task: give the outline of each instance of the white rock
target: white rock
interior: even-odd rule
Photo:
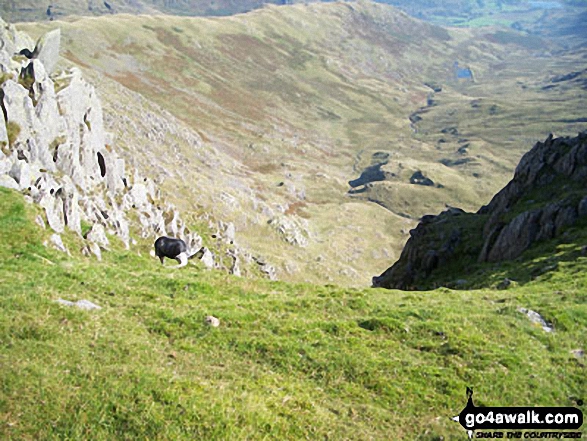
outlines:
[[[50,75],[52,73],[59,59],[61,30],[60,29],[56,29],[47,33],[40,38],[35,49],[38,53],[38,59],[42,62],[46,70]]]
[[[10,176],[6,175],[0,175],[0,187],[2,187],[16,190],[20,190],[19,184],[12,178]]]
[[[108,249],[110,243],[106,235],[104,226],[98,223],[94,223],[90,231],[87,233],[86,238],[89,242],[96,244],[105,249]]]
[[[213,316],[207,316],[205,319],[206,324],[207,324],[212,327],[219,327],[220,325],[220,320],[217,318]]]
[[[22,160],[17,160],[13,165],[9,173],[9,174],[19,185],[19,189],[23,190],[31,186],[31,172],[30,165],[26,161]]]
[[[210,269],[215,267],[214,257],[213,253],[206,247],[202,247],[196,254],[196,255],[204,265],[206,267]]]
[[[529,318],[531,322],[540,326],[541,326],[544,331],[549,333],[554,331],[554,327],[546,322],[544,318],[538,313],[532,310],[521,307],[517,311],[524,314]]]
[[[56,249],[69,255],[70,255],[69,251],[64,244],[60,235],[56,234],[53,234],[50,238],[51,243],[55,249]]]
[[[51,229],[58,233],[62,233],[64,230],[63,205],[62,201],[50,194],[45,193],[43,195],[38,203],[45,210],[47,221]]]
[[[90,301],[86,300],[81,300],[74,302],[65,300],[60,298],[56,302],[61,304],[65,306],[69,306],[76,307],[83,310],[100,310],[103,308]]]
[[[6,146],[8,145],[8,136],[6,126],[6,124],[3,117],[1,117],[0,120],[0,144],[2,144]]]
[[[4,105],[9,122],[17,124],[20,129],[20,133],[14,142],[23,141],[33,137],[35,127],[39,124],[36,120],[35,111],[33,104],[28,92],[24,87],[12,80],[7,80],[2,87],[4,91]]]

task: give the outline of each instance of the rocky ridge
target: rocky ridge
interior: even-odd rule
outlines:
[[[544,142],[537,143],[521,160],[512,179],[490,202],[476,213],[466,213],[461,209],[451,208],[436,216],[432,215],[424,216],[416,228],[410,231],[410,237],[398,261],[381,275],[373,277],[372,286],[396,289],[413,289],[426,285],[435,270],[445,268],[459,260],[482,263],[487,262],[492,263],[515,259],[538,242],[555,238],[564,234],[565,229],[587,218],[587,131],[575,137],[554,138],[551,134]]]
[[[86,82],[78,68],[55,72],[59,56],[60,30],[54,30],[40,38],[36,44],[26,35],[0,19],[0,96],[4,118],[0,118],[0,186],[22,191],[27,200],[42,207],[45,216],[37,218],[37,223],[54,231],[49,243],[56,248],[69,253],[60,236],[67,229],[84,238],[83,253],[101,258],[102,251],[109,249],[111,236],[119,238],[127,249],[136,242],[133,233],[144,239],[164,235],[170,235],[184,239],[192,253],[198,251],[197,256],[206,267],[223,267],[222,259],[203,246],[202,238],[187,227],[178,210],[171,204],[165,203],[158,187],[152,180],[142,175],[139,169],[129,166],[113,146],[113,136],[105,131],[102,105],[93,86]],[[216,224],[209,220],[209,226],[216,231],[215,238],[228,249],[226,253],[230,263],[224,268],[240,276],[240,258],[253,263],[253,257],[235,244],[234,225],[220,222]],[[264,262],[263,272],[275,278],[274,269]]]

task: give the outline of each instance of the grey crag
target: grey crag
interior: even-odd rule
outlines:
[[[552,134],[545,142],[537,143],[521,160],[516,169],[514,177],[490,202],[476,213],[466,213],[461,210],[451,208],[436,216],[425,216],[416,228],[410,232],[410,237],[398,261],[381,275],[373,278],[373,287],[405,289],[434,285],[443,281],[433,281],[435,271],[448,267],[458,261],[473,263],[494,263],[517,258],[536,243],[562,236],[566,228],[583,221],[587,215],[587,131],[574,138],[553,138]],[[454,278],[467,276],[454,274]]]

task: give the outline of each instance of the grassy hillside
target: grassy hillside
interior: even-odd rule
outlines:
[[[539,38],[494,30],[448,30],[418,21],[388,6],[368,3],[340,3],[270,7],[233,17],[211,19],[164,16],[159,17],[120,15],[96,18],[78,18],[22,27],[36,36],[57,25],[63,30],[62,52],[68,61],[82,67],[101,95],[116,145],[125,149],[127,158],[160,182],[168,198],[185,211],[205,212],[236,223],[239,241],[276,264],[281,279],[367,285],[369,280],[397,258],[409,231],[421,215],[441,211],[446,204],[476,211],[506,182],[523,152],[550,132],[569,135],[587,127],[581,119],[587,92],[577,85],[547,91],[551,78],[577,70],[581,53],[555,57],[549,53],[557,48]],[[388,179],[371,184],[349,198],[349,183],[381,156],[388,155]],[[309,244],[304,249],[287,244],[279,234],[281,216],[292,223]],[[454,61],[473,69],[475,82],[455,80]],[[410,177],[419,170],[438,184],[433,188],[410,184]],[[421,120],[413,124],[409,117],[416,112]],[[439,85],[443,91],[435,92],[430,85]]]
[[[42,246],[49,233],[32,222],[37,210],[24,202],[20,194],[0,188],[0,438],[9,440],[60,439],[417,439],[422,440],[463,439],[465,432],[449,418],[463,409],[465,386],[474,386],[478,405],[567,406],[586,396],[585,359],[572,352],[587,346],[586,258],[559,267],[549,276],[506,291],[479,290],[457,292],[445,289],[425,293],[366,290],[242,279],[204,270],[192,264],[183,269],[162,268],[156,259],[148,257],[149,243],[130,251],[113,250],[100,262],[79,256],[75,237],[66,237],[72,258]],[[555,332],[547,333],[517,310],[520,306],[535,310],[554,325]],[[56,304],[56,299],[74,300],[87,299],[103,307],[100,311],[83,311]],[[220,318],[220,328],[208,328],[203,319],[210,314]]]

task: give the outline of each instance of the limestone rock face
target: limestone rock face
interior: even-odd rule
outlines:
[[[557,237],[587,214],[587,131],[574,138],[554,138],[550,136],[543,142],[537,143],[521,160],[516,169],[514,177],[490,202],[476,213],[459,213],[468,220],[461,223],[457,211],[447,211],[438,216],[425,216],[417,227],[413,230],[400,258],[394,265],[379,276],[373,277],[373,287],[406,289],[417,288],[435,269],[448,265],[465,254],[481,262],[496,262],[515,259],[537,242]]]
[[[40,38],[35,48],[38,58],[43,64],[48,73],[52,73],[59,59],[60,43],[61,34],[60,29],[56,29],[49,32]]]
[[[0,186],[27,192],[31,201],[40,205],[44,212],[39,224],[46,225],[56,233],[51,243],[57,247],[59,235],[67,229],[82,237],[82,221],[91,226],[84,239],[83,253],[101,258],[102,251],[108,250],[113,239],[121,240],[127,249],[135,242],[133,234],[152,239],[168,233],[185,241],[191,254],[200,249],[201,262],[208,268],[216,267],[214,253],[203,246],[203,240],[197,233],[190,231],[177,209],[172,205],[164,202],[155,182],[143,176],[139,170],[126,164],[124,159],[119,155],[105,130],[102,104],[93,86],[85,81],[80,70],[75,68],[64,71],[58,70],[61,33],[59,29],[47,33],[38,40],[31,59],[14,55],[23,48],[33,49],[32,39],[0,19],[0,70],[7,79],[0,85],[2,102],[6,118],[0,118]],[[219,222],[219,241],[233,246],[233,264],[229,270],[234,274],[240,274],[239,251],[235,244],[236,232],[234,224]],[[165,119],[147,115],[155,139]],[[304,240],[293,233],[292,241],[298,243]],[[193,139],[192,145],[200,146],[201,140]]]

